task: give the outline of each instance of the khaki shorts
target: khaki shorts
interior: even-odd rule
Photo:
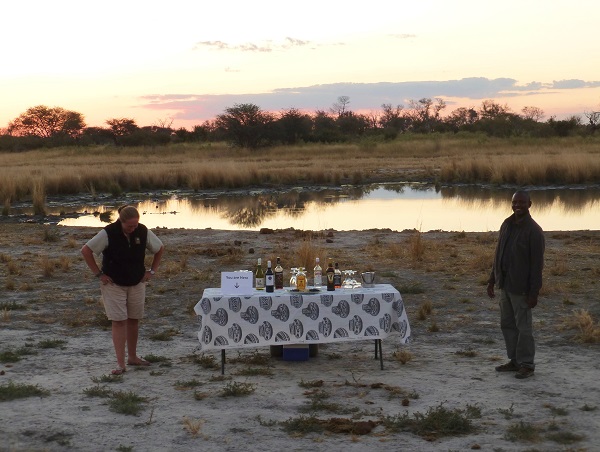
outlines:
[[[142,319],[144,316],[145,295],[146,283],[142,282],[134,286],[121,286],[114,284],[101,284],[101,290],[106,314],[109,320],[116,321],[123,321],[129,318],[134,319]]]

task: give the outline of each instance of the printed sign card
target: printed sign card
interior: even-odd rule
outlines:
[[[235,272],[221,272],[221,290],[223,294],[251,294],[254,292],[253,285],[253,272],[249,271],[237,271]]]

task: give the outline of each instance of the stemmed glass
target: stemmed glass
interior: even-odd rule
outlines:
[[[297,276],[299,269],[294,267],[295,268],[291,268],[290,287],[290,289],[294,290],[297,289]]]
[[[347,288],[351,289],[357,287],[358,283],[354,277],[354,276],[356,272],[353,270],[344,270],[343,272],[345,276],[345,278],[343,284],[343,288]]]

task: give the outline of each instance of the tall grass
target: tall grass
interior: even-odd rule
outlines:
[[[597,183],[600,179],[600,155],[594,154],[569,153],[560,155],[546,155],[528,158],[534,161],[527,161],[528,157],[516,156],[495,156],[479,157],[468,160],[453,160],[443,165],[440,172],[440,182],[452,182],[475,183],[489,182],[497,184],[533,185],[556,184],[576,184]]]
[[[86,193],[92,194],[130,192],[152,189],[186,188],[195,190],[273,185],[361,183],[406,180],[438,180],[450,182],[479,182],[524,184],[551,183],[557,184],[584,183],[600,180],[600,137],[554,139],[493,139],[477,135],[469,136],[460,135],[419,136],[407,135],[390,142],[377,143],[367,148],[358,144],[317,144],[275,147],[253,151],[231,148],[223,144],[185,144],[156,147],[120,148],[111,146],[54,148],[17,153],[0,153],[0,164],[6,176],[0,180],[0,200],[6,205],[25,198],[32,198],[35,192],[41,200],[41,188],[46,195]],[[39,182],[39,187],[32,186],[32,177]]]
[[[43,180],[36,180],[33,182],[32,195],[33,211],[35,215],[45,215],[46,211],[46,194],[45,192],[46,188]]]

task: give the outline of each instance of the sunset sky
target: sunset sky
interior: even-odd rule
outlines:
[[[246,1],[65,0],[36,0],[4,3],[0,10],[3,18],[0,30],[0,129],[29,108],[38,105],[56,106],[82,113],[89,126],[104,126],[107,118],[134,118],[140,127],[172,120],[172,127],[192,127],[216,116],[237,103],[252,103],[275,113],[292,107],[307,111],[328,110],[339,96],[349,96],[352,111],[377,112],[383,104],[404,105],[424,97],[444,99],[448,106],[444,115],[459,107],[479,107],[484,99],[493,99],[519,113],[524,106],[536,106],[559,119],[600,109],[600,40],[597,33],[600,5],[598,0],[564,1],[496,0],[373,0],[366,2],[329,0],[294,2],[264,0]]]

